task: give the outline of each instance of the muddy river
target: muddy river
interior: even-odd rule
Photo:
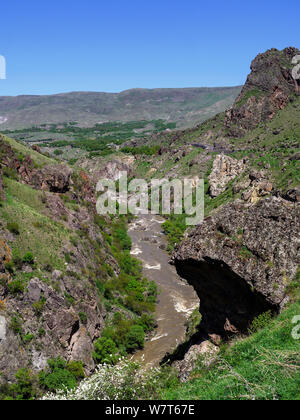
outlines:
[[[169,264],[169,254],[159,247],[166,246],[167,242],[162,230],[161,226],[164,221],[160,216],[147,215],[138,217],[129,227],[129,234],[132,240],[132,249],[131,254],[142,262],[144,274],[149,280],[153,280],[158,286],[159,292],[158,301],[155,314],[158,326],[150,340],[146,342],[144,349],[135,353],[134,359],[143,362],[150,367],[158,364],[167,352],[171,353],[174,348],[184,340],[186,328],[185,325],[186,321],[195,308],[199,305],[199,301],[193,288],[189,286],[177,275],[175,267]]]

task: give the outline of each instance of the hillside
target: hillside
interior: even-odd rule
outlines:
[[[291,59],[299,50],[294,47],[280,51],[272,49],[254,59],[245,86],[230,108],[208,120],[189,129],[157,132],[142,139],[137,137],[120,144],[120,150],[106,149],[102,155],[85,155],[66,165],[69,145],[56,143],[55,147],[64,149],[63,161],[42,154],[37,146],[30,147],[1,135],[0,142],[0,235],[0,370],[0,398],[38,399],[48,392],[44,399],[149,399],[158,398],[181,399],[299,399],[300,349],[298,318],[299,312],[299,249],[300,99],[298,85],[291,77]],[[187,321],[186,340],[163,359],[163,366],[144,371],[138,363],[126,359],[118,364],[118,358],[147,345],[146,339],[157,324],[153,316],[157,294],[156,285],[143,277],[140,262],[130,254],[131,242],[126,230],[131,217],[98,217],[95,211],[95,183],[104,176],[117,181],[119,170],[126,170],[131,178],[203,178],[205,190],[205,221],[192,229],[186,226],[184,214],[166,216],[161,228],[167,237],[171,262],[178,275],[194,288],[201,303]],[[158,249],[158,240],[154,237],[149,239]],[[69,388],[56,393],[63,383]],[[168,328],[177,328],[172,318]],[[141,235],[146,228],[140,220]],[[96,363],[102,363],[98,370],[94,371]],[[145,261],[151,266],[147,255]]]
[[[205,120],[223,111],[233,103],[240,91],[240,87],[226,87],[224,88],[196,88],[174,89],[132,89],[120,93],[76,92],[53,95],[35,96],[0,97],[0,123],[2,131],[8,129],[26,128],[47,123],[54,123],[77,122],[81,126],[88,127],[102,122],[117,121],[130,121],[163,119],[169,122],[177,122],[179,127],[186,127]]]
[[[96,363],[123,356],[144,344],[145,335],[154,327],[153,313],[155,306],[156,286],[142,277],[140,262],[130,256],[131,242],[127,234],[127,218],[112,219],[98,216],[95,210],[95,189],[87,174],[82,170],[76,170],[38,153],[9,138],[0,136],[0,286],[0,395],[16,397],[16,391],[7,384],[13,381],[17,372],[29,374],[29,368],[36,372],[44,368],[46,377],[50,373],[47,369],[47,361],[52,360],[56,367],[60,366],[62,375],[75,384],[77,376],[70,371],[75,366],[80,372],[79,376],[93,372]],[[51,377],[40,383],[38,393],[43,389],[51,389]],[[113,342],[113,346],[106,350],[104,344]],[[111,336],[118,337],[112,342]]]

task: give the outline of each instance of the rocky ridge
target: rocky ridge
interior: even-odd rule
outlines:
[[[292,71],[294,66],[292,61],[294,57],[300,54],[300,51],[296,48],[290,47],[280,51],[276,49],[272,49],[263,54],[259,54],[253,61],[251,65],[251,71],[243,88],[240,94],[232,107],[227,110],[225,114],[225,126],[229,129],[230,135],[239,136],[246,130],[255,128],[259,123],[270,120],[274,117],[278,111],[284,109],[289,101],[293,99],[293,95],[299,94],[299,82],[293,78]]]

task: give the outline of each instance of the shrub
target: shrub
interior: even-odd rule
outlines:
[[[272,318],[272,314],[271,310],[261,314],[253,320],[248,330],[249,334],[252,334],[264,328],[271,322]]]
[[[83,367],[83,363],[80,361],[72,361],[67,364],[67,370],[74,375],[74,376],[77,381],[82,380],[85,376],[84,370]]]
[[[98,363],[103,363],[114,364],[117,362],[118,358],[118,349],[115,343],[111,338],[101,337],[95,342],[94,347],[95,352],[94,350],[93,356],[94,360]]]
[[[82,324],[86,325],[87,323],[87,315],[84,313],[83,312],[79,312],[79,317]]]
[[[24,292],[24,284],[21,279],[17,279],[8,283],[7,286],[8,288],[10,293],[15,295]]]
[[[21,336],[21,337],[24,344],[30,343],[34,338],[34,335],[29,333],[27,334]]]
[[[5,265],[5,269],[11,274],[15,273],[14,272],[14,266],[13,262],[6,262]]]
[[[34,257],[32,253],[30,252],[26,253],[23,257],[23,263],[26,264],[33,265],[34,263]]]
[[[13,316],[11,319],[10,323],[10,327],[15,334],[21,334],[22,332],[22,320],[17,316]]]
[[[7,167],[4,167],[3,170],[3,175],[7,177],[8,178],[15,180],[18,180],[18,175],[17,171]]]
[[[56,151],[55,149],[53,153],[57,156],[58,156],[63,154],[63,151],[58,149],[56,149]]]
[[[44,329],[43,328],[39,328],[38,332],[38,336],[41,337],[45,336],[46,333]]]
[[[142,371],[138,363],[127,360],[123,360],[117,366],[107,365],[98,366],[95,373],[90,377],[82,381],[77,388],[70,391],[60,391],[55,394],[49,394],[43,397],[43,400],[135,400],[158,399],[163,389],[168,389],[175,386],[178,382],[175,369],[169,368],[154,368]]]
[[[145,336],[144,328],[138,325],[133,325],[130,329],[129,333],[127,337],[126,347],[128,351],[132,351],[143,348],[144,344]]]
[[[40,316],[42,313],[43,312],[46,301],[45,297],[44,299],[43,297],[41,300],[36,302],[32,304],[32,308],[36,316]]]
[[[39,382],[41,387],[46,390],[51,391],[55,391],[61,389],[73,389],[77,384],[75,376],[68,368],[67,363],[59,357],[55,359],[49,359],[47,363],[48,363],[48,368],[39,374]]]
[[[12,233],[16,235],[19,235],[20,233],[20,231],[18,223],[14,222],[9,222],[7,225],[7,229]]]
[[[153,316],[154,315],[146,314],[142,314],[138,322],[138,326],[139,325],[142,327],[145,332],[149,332],[153,330],[155,328],[156,324],[156,322]]]
[[[22,368],[24,369],[19,369],[15,375],[16,383],[6,386],[4,391],[4,395],[1,395],[1,389],[0,392],[0,399],[11,400],[34,400],[38,395],[37,382],[36,377],[29,368]]]
[[[18,249],[14,249],[12,253],[12,260],[16,268],[20,270],[22,267],[23,263],[22,258]]]

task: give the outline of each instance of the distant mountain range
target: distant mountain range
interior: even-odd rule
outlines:
[[[188,127],[201,122],[213,116],[231,106],[242,89],[239,87],[197,88],[167,89],[134,89],[116,93],[88,92],[75,92],[51,95],[36,96],[28,95],[13,97],[7,96],[0,97],[0,129],[10,129],[25,128],[45,123],[59,123],[75,121],[82,126],[91,126],[99,122],[112,121],[125,121],[162,119],[178,123],[177,127]]]

